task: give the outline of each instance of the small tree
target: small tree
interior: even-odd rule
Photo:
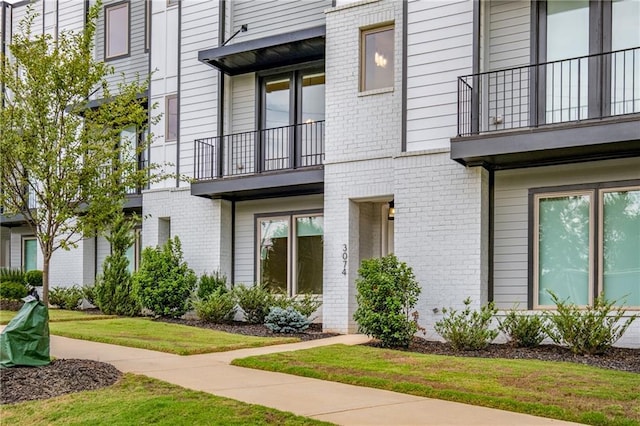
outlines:
[[[99,0],[88,12],[88,18],[83,31],[79,33],[60,31],[57,40],[48,34],[31,34],[36,14],[30,6],[9,48],[12,57],[0,57],[0,84],[5,90],[0,96],[0,202],[6,215],[21,214],[37,239],[43,256],[43,301],[48,302],[50,258],[56,250],[74,248],[82,238],[98,234],[122,208],[126,195],[126,188],[141,187],[149,181],[149,171],[139,169],[138,157],[145,149],[146,143],[137,144],[131,140],[121,139],[122,130],[134,128],[138,136],[143,135],[148,125],[148,113],[140,94],[146,92],[147,82],[120,83],[117,93],[111,94],[106,78],[114,72],[112,68],[94,59],[94,41],[97,18],[102,5]],[[102,97],[108,101],[90,109],[89,97],[100,89]]]
[[[103,313],[130,316],[137,316],[140,312],[140,304],[133,293],[132,278],[129,268],[129,261],[126,255],[127,249],[135,243],[135,237],[133,231],[137,218],[128,218],[121,212],[113,224],[110,234],[106,236],[111,245],[111,254],[106,257],[103,266],[103,275],[98,279],[94,289],[95,295],[95,302]]]
[[[180,240],[177,236],[173,239],[169,239],[162,248],[157,248],[148,247],[143,250],[140,270],[133,274],[134,289],[143,307],[152,311],[155,315],[165,317],[179,317],[185,314],[189,306],[189,298],[196,285],[197,277],[194,272],[183,259]]]
[[[383,345],[391,347],[407,347],[418,328],[417,322],[412,317],[412,310],[416,303],[421,290],[410,267],[403,262],[399,262],[395,255],[389,255],[382,258],[363,260],[358,272],[361,277],[356,280],[358,308],[353,316],[359,326],[359,331],[381,340]]]

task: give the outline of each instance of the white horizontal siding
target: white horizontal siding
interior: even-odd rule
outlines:
[[[499,308],[504,309],[511,308],[515,303],[526,308],[528,287],[528,240],[529,236],[528,221],[528,192],[530,188],[548,187],[586,183],[613,181],[632,179],[640,179],[640,159],[611,160],[598,162],[505,171],[497,171],[495,177],[494,240],[494,298]]]
[[[58,7],[58,25],[59,31],[71,31],[78,32],[83,30],[84,26],[84,2],[75,0],[59,0]]]
[[[448,148],[450,138],[457,134],[457,76],[471,73],[472,55],[473,1],[443,2],[429,2],[417,0],[410,0],[408,6],[407,71],[407,150],[411,151],[435,148]]]
[[[198,60],[198,51],[210,49],[218,46],[218,0],[194,0],[184,2],[181,6],[181,33],[180,44],[181,50],[179,99],[180,103],[180,115],[179,119],[180,131],[180,173],[187,176],[192,176],[194,167],[193,142],[197,138],[213,137],[217,135],[217,81],[218,71]]]
[[[231,43],[236,43],[288,32],[324,25],[324,10],[332,6],[332,0],[311,1],[307,0],[236,0],[230,3],[231,7],[231,32],[235,33],[242,25],[248,25],[248,31],[239,33]]]
[[[501,1],[502,0],[487,2],[489,9],[489,39],[488,70],[493,70],[529,64],[530,59],[530,16],[531,4],[529,0]]]

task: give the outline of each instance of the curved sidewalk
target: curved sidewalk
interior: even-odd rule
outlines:
[[[191,389],[202,391],[250,403],[262,405],[308,417],[345,425],[559,425],[568,425],[572,423],[504,411],[362,387],[278,373],[255,370],[229,365],[232,359],[255,355],[296,350],[339,343],[348,345],[362,343],[368,339],[363,335],[346,335],[331,338],[298,343],[191,356],[182,356],[146,350],[66,338],[51,335],[51,354],[58,358],[85,358],[111,363],[121,371],[142,374]]]

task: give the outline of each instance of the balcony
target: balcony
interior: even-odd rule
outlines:
[[[451,139],[451,157],[464,165],[498,169],[562,163],[595,159],[637,156],[640,148],[640,47],[623,50],[458,77],[458,116],[457,137]]]
[[[322,166],[324,155],[324,120],[306,123],[194,140],[194,177],[196,181],[192,186],[192,194],[211,198],[242,199],[261,198],[322,192],[324,177]]]

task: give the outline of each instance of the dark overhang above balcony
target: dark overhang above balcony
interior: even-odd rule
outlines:
[[[324,169],[320,167],[306,168],[257,174],[248,176],[215,179],[206,181],[199,181],[191,184],[191,195],[215,199],[222,199],[240,201],[254,199],[261,199],[278,197],[320,194],[324,193]]]
[[[640,156],[640,115],[624,116],[580,122],[565,123],[541,127],[499,132],[484,133],[451,139],[451,158],[466,166],[479,166],[495,170],[577,162],[583,161]]]
[[[205,50],[198,53],[199,61],[206,63],[231,76],[322,59],[325,55],[325,37],[326,29],[324,25],[312,28],[266,37]]]
[[[12,227],[27,226],[27,222],[25,218],[22,214],[19,214],[11,216],[6,216],[0,213],[0,226],[5,227]]]

